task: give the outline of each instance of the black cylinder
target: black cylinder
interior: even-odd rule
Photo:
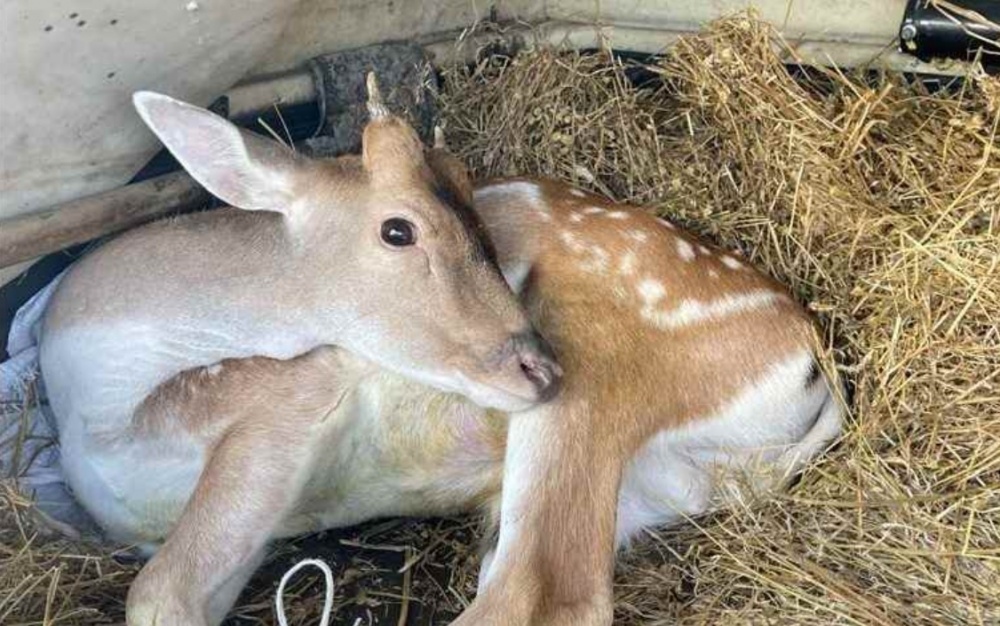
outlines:
[[[936,4],[927,0],[909,0],[899,32],[900,49],[925,61],[942,58],[949,59],[970,60],[982,51],[981,59],[984,66],[995,68],[1000,67],[1000,0],[951,0],[947,3]]]

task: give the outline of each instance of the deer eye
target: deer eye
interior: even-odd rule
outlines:
[[[396,247],[402,247],[412,245],[415,243],[416,238],[414,230],[414,225],[409,221],[402,218],[390,218],[382,223],[381,230],[381,238],[388,245]]]

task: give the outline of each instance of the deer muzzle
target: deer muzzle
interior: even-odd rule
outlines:
[[[533,385],[537,402],[547,402],[558,394],[563,373],[548,343],[534,331],[528,331],[514,336],[511,340],[511,358],[515,359],[521,371],[527,380]]]

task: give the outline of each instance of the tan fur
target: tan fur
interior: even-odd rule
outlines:
[[[531,495],[535,542],[522,545],[515,561],[502,571],[456,626],[529,624],[538,626],[610,624],[610,585],[614,556],[615,505],[624,464],[644,441],[659,430],[675,428],[696,417],[711,415],[740,389],[786,355],[811,344],[812,326],[780,285],[744,265],[742,269],[726,268],[718,251],[685,263],[678,258],[676,242],[679,238],[696,246],[700,243],[690,235],[666,227],[643,210],[614,204],[592,195],[577,198],[558,182],[534,181],[542,188],[552,221],[540,222],[528,207],[487,205],[477,207],[488,223],[526,222],[536,234],[523,237],[516,253],[536,260],[526,299],[536,327],[549,339],[565,372],[564,386],[550,419],[558,431],[558,442],[551,442],[551,472]],[[636,285],[643,276],[661,281],[666,291],[661,307],[672,310],[684,299],[709,300],[730,293],[770,290],[781,295],[775,305],[673,330],[656,329],[640,317]],[[603,273],[586,268],[587,247],[598,246],[613,260],[633,250],[638,261],[632,274],[622,277],[612,262]],[[574,223],[569,217],[595,205],[606,210]],[[576,233],[582,246],[568,246],[552,231]],[[642,244],[628,235],[636,228],[649,235]],[[628,217],[608,217],[610,211],[624,212]],[[719,273],[719,280],[709,278],[710,269]]]
[[[364,129],[361,156],[313,161],[201,108],[150,91],[133,94],[137,112],[192,177],[233,208],[188,215],[135,229],[94,250],[68,270],[53,292],[42,323],[38,359],[60,435],[62,465],[75,496],[112,538],[152,543],[171,536],[137,580],[128,601],[130,624],[214,624],[231,604],[268,538],[316,523],[346,523],[359,498],[356,488],[323,489],[314,476],[326,472],[350,474],[322,453],[350,435],[377,450],[386,469],[403,465],[378,446],[388,433],[373,428],[353,408],[367,400],[358,391],[376,368],[510,412],[533,407],[555,395],[561,371],[502,276],[470,205],[471,185],[462,164],[424,147],[415,131],[385,108],[372,75],[369,79],[371,120]],[[497,484],[499,471],[460,474],[451,490],[415,480],[409,492],[383,484],[385,496],[374,504],[407,513],[423,505],[440,512]],[[327,507],[303,507],[303,492],[318,494]]]
[[[524,534],[456,626],[606,626],[611,620],[616,504],[625,464],[650,436],[714,413],[781,358],[812,345],[812,324],[779,285],[745,265],[723,262],[724,254],[632,207],[619,206],[590,194],[580,197],[558,182],[532,181],[542,190],[542,208],[496,195],[478,202],[477,210],[495,242],[502,267],[530,261],[532,268],[522,297],[533,322],[551,344],[565,372],[562,392],[545,410],[551,440],[544,441],[544,470],[524,495]],[[399,414],[382,415],[383,423],[350,445],[366,463],[343,473],[294,478],[314,455],[331,454],[337,439],[367,417],[357,396],[367,389],[387,393],[404,382],[380,382],[378,369],[343,352],[325,348],[293,360],[247,359],[187,372],[160,386],[137,411],[133,437],[170,437],[182,432],[203,438],[213,450],[196,491],[163,551],[143,572],[129,596],[130,623],[149,624],[142,610],[165,585],[184,581],[186,592],[177,594],[200,606],[242,585],[240,575],[221,585],[209,572],[247,570],[264,538],[322,528],[332,500],[349,503],[356,475],[382,478],[417,496],[417,504],[397,512],[434,514],[483,506],[502,519],[500,473],[507,440],[507,416],[477,409],[462,399],[415,386],[404,388]],[[656,305],[667,312],[690,300],[712,302],[731,294],[766,292],[777,296],[766,305],[674,327],[659,327],[643,314],[642,280],[656,280],[664,290]],[[224,529],[238,523],[255,526],[252,546],[228,546]],[[470,489],[455,489],[453,484],[471,475],[478,479]],[[232,467],[246,468],[249,455],[255,459],[251,475],[232,473]],[[196,588],[182,571],[206,572]],[[179,609],[177,623],[202,624]],[[635,256],[625,272],[619,262],[628,254]],[[592,263],[595,248],[603,252],[604,263]]]
[[[267,399],[294,397],[303,411],[311,416],[317,415],[321,409],[329,409],[332,396],[343,395],[337,352],[334,348],[319,348],[303,356],[287,361],[258,357],[243,359],[226,359],[217,364],[184,372],[159,386],[137,409],[129,437],[160,437],[183,431],[187,434],[214,436],[232,424],[220,422],[218,416],[223,415],[235,421],[254,411],[255,407],[268,406]],[[281,415],[286,412],[282,406]]]

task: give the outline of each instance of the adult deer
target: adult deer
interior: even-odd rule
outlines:
[[[560,372],[500,273],[469,203],[467,174],[428,154],[412,129],[385,109],[372,76],[368,77],[371,118],[364,131],[362,156],[312,162],[199,108],[154,93],[138,93],[133,100],[142,118],[197,180],[234,207],[155,223],[117,238],[80,261],[60,283],[45,314],[40,345],[40,365],[60,433],[63,463],[69,484],[82,504],[112,535],[148,534],[145,530],[174,524],[200,479],[199,490],[174,534],[196,527],[198,540],[219,568],[257,554],[267,537],[258,533],[219,556],[225,537],[206,532],[234,519],[199,519],[198,499],[207,481],[216,480],[216,489],[228,489],[238,476],[247,483],[222,496],[239,500],[238,513],[260,525],[285,511],[286,485],[261,483],[254,476],[281,472],[282,483],[304,473],[311,459],[294,446],[318,436],[328,425],[309,426],[302,415],[247,414],[241,420],[199,420],[186,412],[165,410],[156,425],[145,408],[157,388],[184,372],[226,359],[259,356],[288,360],[325,345],[336,345],[385,368],[441,390],[461,393],[485,405],[513,411],[533,406],[554,394]],[[206,607],[171,603],[167,601],[131,616],[135,623],[195,624],[204,622]],[[327,378],[322,390],[337,390],[308,408],[328,413],[351,388],[350,381]],[[209,590],[229,603],[244,581],[236,576]],[[169,546],[149,568],[169,567],[172,553]],[[283,432],[282,439],[270,439],[272,426]]]
[[[483,568],[479,597],[457,621],[457,625],[607,625],[611,619],[611,576],[615,547],[646,526],[668,523],[705,512],[747,484],[761,492],[780,485],[839,433],[841,414],[830,384],[816,365],[811,321],[782,288],[734,257],[708,247],[647,213],[550,181],[512,180],[487,182],[475,191],[475,208],[495,246],[500,267],[565,370],[561,392],[553,401],[509,415],[421,385],[344,348],[321,348],[294,359],[230,359],[189,369],[153,389],[113,440],[134,482],[106,507],[131,512],[115,530],[123,540],[166,543],[137,579],[128,598],[130,624],[217,624],[257,562],[266,539],[350,524],[381,516],[442,514],[485,507],[499,524],[498,540]],[[439,149],[430,154],[441,172],[462,172],[461,164]],[[465,177],[448,174],[460,199],[471,195]],[[139,461],[157,449],[159,462]],[[82,451],[79,465],[91,463]]]

